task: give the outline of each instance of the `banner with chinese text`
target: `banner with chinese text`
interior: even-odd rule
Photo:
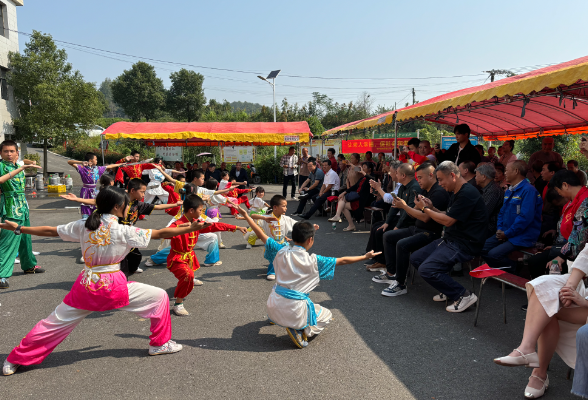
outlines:
[[[393,153],[395,140],[393,139],[363,139],[359,140],[346,140],[342,141],[342,152],[347,154],[350,153],[364,153],[368,151],[375,153],[383,152],[384,153]],[[411,138],[397,138],[397,146],[405,146]]]

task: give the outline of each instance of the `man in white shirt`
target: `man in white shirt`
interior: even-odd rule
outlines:
[[[318,196],[314,202],[313,206],[308,213],[299,216],[304,219],[309,219],[314,215],[316,211],[320,209],[325,202],[326,202],[328,197],[333,195],[339,190],[340,186],[340,179],[338,175],[331,167],[331,163],[328,159],[322,162],[322,169],[324,173],[324,181]]]
[[[298,173],[297,169],[298,163],[298,158],[295,154],[295,147],[289,147],[289,153],[283,156],[280,161],[280,165],[283,169],[284,174],[283,189],[283,196],[286,197],[288,185],[290,181],[292,188],[291,194],[291,198],[294,199],[296,191],[296,177]]]

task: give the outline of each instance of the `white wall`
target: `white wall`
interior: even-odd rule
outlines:
[[[17,115],[17,111],[12,90],[13,89],[9,88],[9,101],[0,98],[0,141],[4,139],[4,135],[13,133],[12,118]],[[18,37],[18,33],[5,30],[5,35],[0,37],[0,66],[8,68],[8,53],[11,51],[19,52]],[[16,2],[11,0],[0,0],[5,6],[6,16],[4,20],[6,28],[13,30],[18,30],[17,23],[17,8],[16,4],[22,5],[21,1]]]

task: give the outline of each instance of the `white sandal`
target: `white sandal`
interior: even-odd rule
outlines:
[[[526,366],[530,368],[539,368],[539,361],[537,353],[535,352],[527,354],[523,354],[519,349],[512,350],[519,353],[522,355],[517,357],[507,356],[494,359],[494,362],[499,365],[510,367],[521,366]]]
[[[547,389],[549,385],[549,382],[548,375],[545,380],[533,374],[530,376],[533,377],[537,379],[543,383],[543,385],[541,389],[536,389],[529,386],[525,387],[524,397],[530,399],[536,399],[542,397]]]

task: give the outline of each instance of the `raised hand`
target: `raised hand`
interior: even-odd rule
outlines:
[[[314,228],[315,230],[319,230],[320,227],[318,226],[320,225],[314,224]]]
[[[179,200],[176,202],[176,206],[182,206],[183,204],[183,200]]]
[[[381,189],[381,182],[378,180],[377,182],[373,180],[370,180],[370,186],[374,189],[378,190]]]

